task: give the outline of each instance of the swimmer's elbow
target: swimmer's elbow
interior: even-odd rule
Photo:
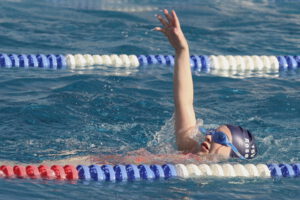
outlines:
[[[187,136],[181,136],[176,135],[176,142],[178,150],[183,152],[184,153],[197,153],[199,150],[199,146],[198,142],[191,138]]]

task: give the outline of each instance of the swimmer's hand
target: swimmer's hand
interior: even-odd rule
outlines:
[[[165,19],[162,15],[157,14],[159,15],[156,16],[163,26],[164,27],[155,27],[154,30],[159,31],[165,34],[168,39],[170,43],[174,48],[176,52],[179,52],[183,50],[188,50],[188,44],[186,39],[181,29],[179,20],[174,10],[171,11],[171,15],[166,8],[163,11],[165,15]]]

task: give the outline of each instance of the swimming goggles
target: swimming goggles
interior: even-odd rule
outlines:
[[[214,129],[210,129],[206,130],[205,128],[199,128],[199,130],[207,136],[207,135],[211,135],[212,137],[212,141],[219,144],[226,146],[231,147],[232,150],[239,158],[244,160],[245,158],[245,157],[241,155],[237,149],[229,140],[227,136],[224,132],[218,131],[217,131]]]

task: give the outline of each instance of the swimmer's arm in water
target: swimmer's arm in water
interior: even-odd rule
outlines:
[[[144,164],[160,164],[162,165],[166,163],[171,163],[175,164],[182,163],[201,163],[205,161],[205,160],[199,157],[198,155],[194,154],[160,154],[158,155],[149,153],[137,155],[130,153],[132,154],[122,155],[110,155],[92,156],[90,159],[92,163],[101,164],[109,164],[113,165],[122,164],[124,165],[129,164],[137,164],[135,165]]]
[[[193,140],[190,136],[191,130],[195,127],[196,123],[195,112],[194,113],[193,100],[194,96],[192,74],[191,75],[189,48],[188,43],[181,29],[179,20],[174,10],[171,14],[165,9],[164,12],[166,19],[164,19],[161,15],[157,15],[157,17],[163,26],[164,27],[156,27],[155,30],[164,33],[175,50],[175,55],[174,80],[174,91],[175,113],[175,120],[176,140],[179,150],[187,152],[195,153],[199,151],[199,145],[197,141]]]

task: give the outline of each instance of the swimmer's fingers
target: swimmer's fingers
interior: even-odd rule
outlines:
[[[155,27],[153,30],[161,32],[165,34],[166,32],[164,31],[166,30],[160,27]]]
[[[173,16],[170,15],[167,9],[164,9],[163,11],[168,21],[168,23],[172,25],[172,26],[176,25],[174,24],[174,20]]]
[[[172,13],[174,21],[174,26],[176,27],[180,27],[180,23],[176,13],[173,9],[172,12]]]
[[[158,20],[160,21],[163,26],[167,27],[169,25],[167,21],[160,15],[157,15]]]

